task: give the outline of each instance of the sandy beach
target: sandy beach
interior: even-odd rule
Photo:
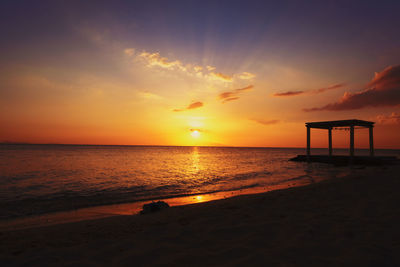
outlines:
[[[397,191],[400,187],[400,166],[356,168],[348,177],[327,180],[316,184],[259,194],[241,196],[203,203],[169,208],[160,212],[146,215],[117,216],[99,219],[12,231],[1,231],[0,262],[1,266],[73,266],[107,265],[122,266],[173,265],[186,266],[214,265],[243,266],[255,265],[288,266],[400,266],[400,195]]]

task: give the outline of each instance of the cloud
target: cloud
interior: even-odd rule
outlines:
[[[260,124],[265,125],[271,125],[276,124],[280,122],[279,120],[271,120],[255,119],[249,119]]]
[[[316,107],[303,110],[307,112],[327,110],[335,111],[360,109],[367,107],[373,107],[396,106],[400,104],[400,65],[395,66],[389,66],[379,73],[375,73],[375,77],[367,84],[366,89],[353,93],[345,92],[342,98],[337,101],[338,102],[331,103],[321,107]]]
[[[225,82],[232,82],[232,76],[227,75],[225,74],[212,72],[209,74],[211,78],[215,80],[219,80]]]
[[[140,91],[139,90],[138,95],[141,97],[145,99],[151,99],[155,100],[158,99],[162,99],[162,97],[161,96],[151,92],[145,91]]]
[[[241,79],[245,80],[249,80],[255,78],[256,75],[248,72],[244,72],[238,75],[240,76],[237,76]]]
[[[300,91],[290,91],[279,93],[274,93],[273,96],[282,97],[287,97],[299,95],[304,94],[317,94],[322,93],[326,91],[335,89],[340,88],[346,85],[345,83],[338,83],[340,84],[336,84],[326,87],[312,90]]]
[[[377,90],[394,89],[399,89],[400,87],[400,65],[396,65],[398,66],[390,66],[384,69],[382,72],[378,73],[376,72],[374,77],[371,82],[366,86],[368,87],[373,87],[377,89]]]
[[[171,61],[168,60],[168,58],[160,56],[161,55],[157,52],[153,53],[143,52],[138,56],[140,57],[144,59],[145,59],[149,66],[158,66],[162,68],[171,69],[175,67],[177,67],[183,70],[184,68],[179,60]]]
[[[198,108],[203,106],[203,103],[198,101],[199,102],[195,102],[189,105],[186,109],[193,109]]]
[[[376,118],[377,122],[380,124],[400,124],[400,113],[393,112],[389,115],[378,115]]]
[[[248,91],[253,89],[255,87],[253,85],[249,85],[249,86],[242,88],[236,89],[235,91],[237,92]]]
[[[314,90],[310,91],[310,92],[315,94],[322,93],[329,90],[340,88],[346,85],[345,83],[340,83],[338,84],[334,84],[334,85],[323,88],[321,88]]]
[[[242,88],[236,89],[234,90],[221,93],[218,95],[218,99],[222,101],[222,103],[223,103],[239,99],[239,94],[245,91],[251,90],[255,87],[253,85],[249,85],[249,86]]]
[[[203,106],[204,106],[203,102],[197,101],[198,102],[194,102],[186,107],[187,108],[181,109],[175,109],[172,111],[176,112],[180,112],[182,111],[189,110],[199,108]]]
[[[193,68],[195,72],[201,72],[203,69],[203,67],[199,66],[194,66]]]
[[[278,93],[274,93],[273,96],[277,96],[279,97],[284,96],[282,97],[291,96],[299,95],[304,93],[304,91],[288,91],[286,92]]]
[[[211,66],[207,65],[209,66],[206,66],[207,70],[211,72],[212,71],[216,69],[216,67]]]
[[[187,75],[201,79],[203,79],[208,82],[219,82],[230,83],[234,82],[239,79],[244,80],[248,80],[252,79],[256,76],[249,72],[243,72],[239,74],[234,74],[230,75],[223,73],[215,71],[216,67],[208,65],[202,66],[195,64],[190,63],[184,64],[179,60],[170,60],[169,58],[161,56],[160,52],[154,52],[152,53],[145,51],[138,53],[132,48],[128,48],[124,50],[125,54],[130,57],[134,55],[136,59],[138,59],[143,62],[149,67],[155,67],[162,68],[169,71],[176,71],[181,72]]]
[[[218,98],[220,99],[224,99],[229,98],[235,95],[235,92],[224,92],[220,94],[219,94]]]
[[[128,48],[124,50],[124,53],[129,56],[130,56],[130,57],[134,55],[135,51],[135,49],[133,48]]]
[[[231,101],[233,101],[239,99],[239,97],[235,96],[237,97],[230,97],[226,98],[221,102],[225,103]]]

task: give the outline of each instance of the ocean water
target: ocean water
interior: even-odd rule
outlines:
[[[340,168],[318,163],[311,164],[287,161],[292,157],[304,153],[304,149],[288,148],[244,148],[222,147],[174,147],[152,146],[90,146],[68,145],[0,145],[0,220],[48,213],[56,211],[64,211],[93,206],[139,201],[218,192],[228,192],[254,188],[267,190],[277,185],[294,186],[337,177],[348,173],[349,168],[345,167]],[[399,150],[376,150],[377,155],[400,155]],[[326,149],[313,149],[312,154],[327,154]],[[348,150],[335,150],[335,154],[345,154]],[[358,150],[355,154],[367,154],[368,150]]]

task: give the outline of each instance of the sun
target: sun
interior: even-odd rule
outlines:
[[[201,135],[199,130],[192,130],[191,133],[190,133],[193,138],[199,138],[200,136]]]

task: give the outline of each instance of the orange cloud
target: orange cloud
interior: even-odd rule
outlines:
[[[380,124],[400,124],[400,113],[393,112],[389,115],[378,115],[376,118],[377,122]]]
[[[313,90],[301,91],[290,91],[279,93],[274,93],[273,96],[282,97],[294,96],[304,94],[317,94],[322,93],[329,90],[340,88],[346,85],[345,83],[338,83],[340,84],[335,84],[331,86],[326,87]]]
[[[199,108],[203,106],[204,106],[203,102],[198,101],[196,102],[195,102],[187,106],[186,108],[182,109],[175,109],[172,111],[176,112],[180,112],[182,111],[189,110]]]
[[[211,72],[209,76],[215,80],[219,80],[225,82],[232,82],[232,76],[226,75],[226,74]]]
[[[338,83],[340,84],[335,84],[331,86],[323,88],[320,88],[315,90],[309,91],[312,93],[316,94],[324,92],[330,90],[340,88],[346,85],[345,83]]]
[[[240,79],[246,80],[249,80],[255,78],[256,75],[248,72],[244,72],[242,73],[238,76]]]
[[[230,101],[236,100],[240,98],[239,97],[238,95],[242,92],[250,90],[254,88],[253,84],[243,88],[236,89],[234,90],[221,93],[218,96],[218,100],[219,98],[222,102],[223,103]]]
[[[366,107],[392,106],[396,106],[400,104],[400,65],[398,65],[393,67],[389,66],[379,73],[375,73],[375,77],[367,84],[366,89],[353,93],[346,92],[341,99],[336,102],[328,104],[324,106],[307,109],[304,109],[305,112],[328,110],[334,111],[360,109]]]
[[[138,92],[138,96],[139,96],[146,99],[154,99],[154,100],[158,99],[162,99],[162,97],[161,96],[151,92],[145,91],[140,91]]]
[[[276,124],[280,122],[279,120],[271,120],[255,119],[249,119],[260,124],[265,125],[269,125]]]
[[[225,98],[223,101],[223,103],[230,102],[228,101],[233,101],[239,99],[239,97],[228,97],[229,98]]]
[[[249,85],[249,86],[242,88],[237,89],[234,91],[239,92],[251,90],[255,87],[253,85]]]
[[[232,97],[232,96],[236,94],[233,92],[224,92],[218,95],[219,99],[224,99]]]
[[[192,132],[195,131],[202,132],[204,131],[198,128],[191,128],[190,131]]]

